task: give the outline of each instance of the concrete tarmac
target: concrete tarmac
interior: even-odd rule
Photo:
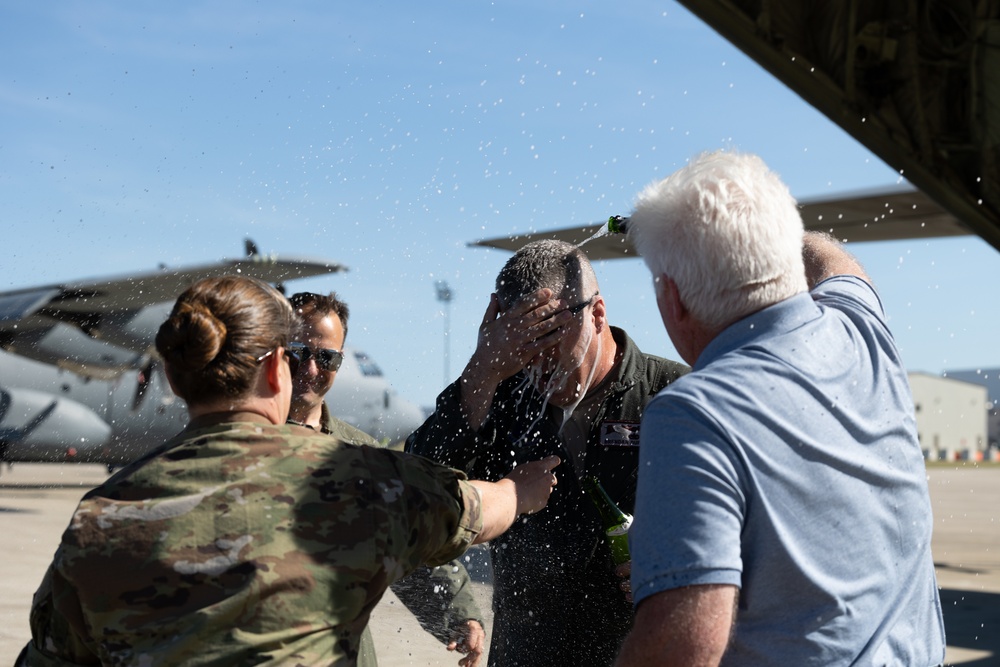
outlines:
[[[980,667],[1000,665],[1000,465],[932,465],[928,471],[935,521],[933,547],[948,636],[947,664]],[[0,665],[10,665],[29,637],[28,618],[32,594],[40,581],[81,494],[104,480],[107,473],[101,466],[74,464],[20,464],[0,470],[0,524],[5,565],[0,576]],[[381,667],[456,665],[461,655],[450,652],[420,628],[413,617],[389,591],[370,620]],[[491,586],[477,582],[474,586],[484,613],[489,638]]]

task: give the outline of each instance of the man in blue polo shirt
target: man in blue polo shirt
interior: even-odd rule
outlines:
[[[658,307],[670,338],[692,372],[668,386],[647,407],[642,422],[636,516],[630,534],[636,623],[620,654],[617,665],[902,665],[924,667],[943,663],[945,647],[943,621],[931,554],[931,509],[906,372],[892,338],[880,300],[861,266],[830,236],[805,232],[795,202],[779,179],[757,156],[720,152],[704,155],[641,194],[628,226],[629,237],[652,271]]]

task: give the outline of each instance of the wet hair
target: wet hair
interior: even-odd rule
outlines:
[[[334,313],[339,318],[346,338],[348,327],[349,310],[347,304],[341,300],[335,292],[325,295],[309,292],[299,292],[288,298],[297,315],[304,320],[320,319]]]
[[[720,151],[698,155],[689,164],[663,180],[649,185],[639,196],[629,222],[628,238],[647,264],[655,279],[664,274],[676,283],[680,297],[690,312],[705,325],[720,328],[756,311],[807,290],[802,256],[803,224],[795,201],[780,178],[757,155]]]
[[[501,309],[506,310],[521,297],[542,288],[551,288],[555,297],[568,298],[575,296],[581,300],[592,297],[598,290],[596,276],[589,260],[581,249],[575,245],[566,242],[548,239],[532,242],[522,247],[510,258],[497,276],[495,289]]]
[[[299,322],[285,297],[273,287],[258,280],[241,276],[223,276],[203,279],[190,287],[178,298],[168,319],[160,327],[154,342],[176,391],[189,405],[207,402],[220,398],[240,399],[251,392],[261,367],[259,358],[280,346],[286,346],[297,332]]]

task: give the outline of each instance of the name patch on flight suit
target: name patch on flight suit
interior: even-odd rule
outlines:
[[[601,422],[600,444],[606,446],[639,447],[640,422],[608,421]]]

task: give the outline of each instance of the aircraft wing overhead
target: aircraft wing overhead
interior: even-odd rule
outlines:
[[[112,312],[137,310],[147,305],[175,300],[182,291],[198,280],[206,277],[237,274],[253,277],[269,283],[281,283],[286,281],[348,270],[344,265],[322,260],[281,258],[261,255],[246,258],[220,261],[216,263],[105,278],[68,282],[42,287],[0,293],[0,331],[7,329],[24,318],[36,316],[80,324],[80,318]]]
[[[796,0],[679,0],[688,9],[838,125],[994,247],[1000,250],[1000,0],[965,2],[917,0],[908,3]]]
[[[810,199],[799,202],[800,213],[806,230],[829,232],[844,242],[860,242],[967,235],[971,233],[969,229],[920,190],[900,190],[847,194],[833,198]]]
[[[627,240],[625,235],[616,234],[614,235],[604,234],[594,237],[597,233],[606,228],[606,223],[596,223],[590,226],[565,228],[522,234],[517,234],[471,242],[470,246],[490,247],[515,252],[529,242],[546,239],[554,239],[578,245],[586,241],[581,247],[592,261],[604,259],[635,258],[639,257]]]
[[[221,261],[216,263],[106,278],[76,281],[0,293],[0,348],[19,355],[72,370],[82,375],[106,379],[129,369],[141,368],[146,365],[156,331],[179,294],[200,278],[230,274],[239,274],[274,283],[348,270],[343,265],[322,260],[282,258],[254,254],[242,259]]]
[[[829,232],[842,241],[853,242],[966,235],[971,232],[953,216],[919,190],[899,189],[895,190],[849,194],[836,197],[807,200],[799,203],[805,229]],[[514,252],[530,241],[545,239],[555,239],[577,244],[586,241],[581,247],[592,261],[635,257],[639,257],[623,235],[596,234],[606,227],[606,223],[596,223],[590,226],[567,228],[481,240],[469,245],[497,248]]]

